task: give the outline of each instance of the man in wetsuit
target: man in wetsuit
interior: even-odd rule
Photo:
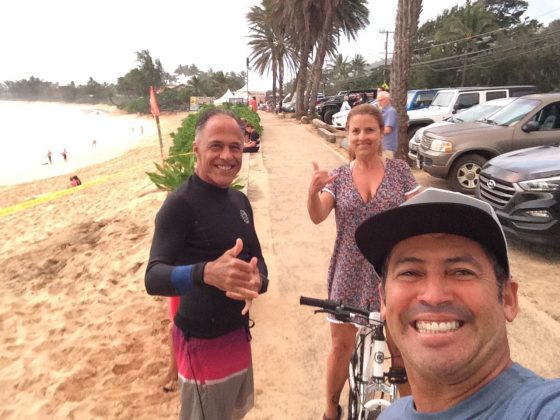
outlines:
[[[182,296],[179,308],[174,320],[173,345],[178,368],[181,404],[180,419],[227,419],[242,418],[253,405],[253,381],[248,312],[249,302],[265,291],[268,283],[266,267],[254,226],[252,208],[246,196],[229,186],[241,168],[243,141],[242,124],[234,114],[214,108],[201,115],[196,124],[193,148],[197,158],[196,172],[168,197],[157,215],[154,235],[145,279],[146,289],[150,295],[169,296]]]

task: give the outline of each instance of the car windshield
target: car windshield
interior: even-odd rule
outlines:
[[[520,120],[540,104],[541,101],[519,98],[499,111],[494,114],[489,122],[499,125],[508,126],[513,125]]]
[[[435,97],[431,105],[434,106],[444,107],[448,107],[450,104],[454,96],[454,92],[439,92]]]
[[[490,116],[505,106],[506,106],[507,102],[505,102],[500,99],[497,103],[490,101],[485,103],[479,104],[458,113],[454,116],[450,117],[448,121],[453,122],[468,122],[480,120]]]
[[[407,96],[406,108],[409,109],[413,98],[414,98],[414,92],[409,92],[408,91]]]

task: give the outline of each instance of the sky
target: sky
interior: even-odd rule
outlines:
[[[86,3],[74,0],[19,0],[2,2],[2,23],[0,27],[0,81],[27,79],[32,76],[51,82],[85,84],[90,76],[98,82],[116,83],[117,79],[136,67],[136,51],[149,50],[153,59],[159,59],[166,71],[173,73],[178,65],[196,64],[201,70],[243,71],[249,53],[246,15],[252,5],[260,4],[260,0],[205,0],[201,1],[177,0],[98,0]],[[361,53],[369,63],[384,58],[385,37],[380,30],[394,31],[397,0],[369,0],[370,26],[359,32],[357,41],[349,42],[343,37],[338,51],[348,58]],[[526,15],[545,23],[560,18],[560,6],[550,0],[529,0],[529,8]],[[436,17],[444,10],[457,4],[463,5],[465,0],[424,0],[420,24]],[[251,70],[249,76],[251,89],[257,90],[257,84],[270,86],[270,76],[259,77]],[[391,36],[388,48],[392,48]]]

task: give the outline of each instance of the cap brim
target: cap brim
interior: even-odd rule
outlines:
[[[372,217],[363,222],[357,229],[355,235],[357,246],[376,271],[380,274],[383,263],[395,245],[405,239],[423,234],[440,233],[452,234],[467,237],[481,244],[494,253],[509,275],[509,268],[505,238],[499,225],[490,214],[479,208],[462,204],[430,202],[400,206]]]

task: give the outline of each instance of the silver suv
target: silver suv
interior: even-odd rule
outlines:
[[[423,170],[435,177],[448,179],[454,189],[467,193],[474,193],[482,166],[491,158],[510,151],[541,145],[560,143],[560,93],[528,95],[517,99],[486,120],[440,127],[424,131],[418,154],[418,161]]]

